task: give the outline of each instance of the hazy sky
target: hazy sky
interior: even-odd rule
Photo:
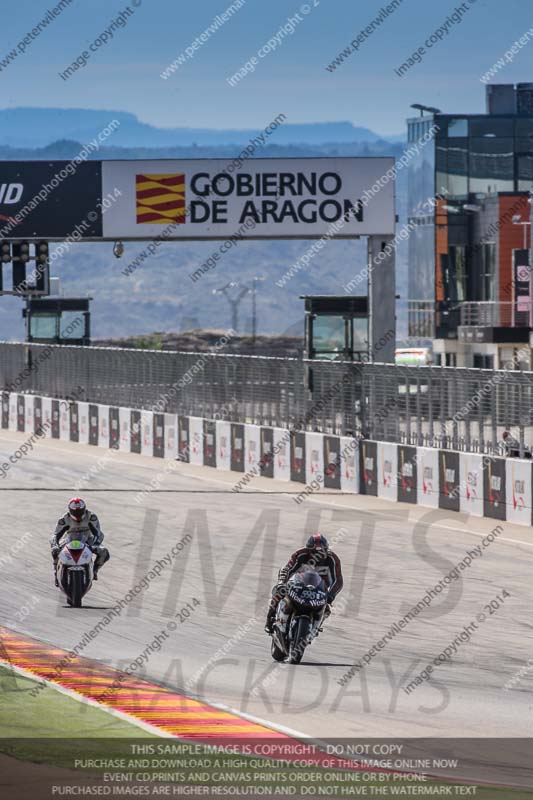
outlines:
[[[65,82],[59,75],[101,34],[127,5],[125,0],[74,0],[21,54],[0,71],[2,106],[55,106],[126,110],[157,126],[261,127],[282,111],[291,122],[348,120],[383,133],[402,133],[411,102],[422,102],[449,111],[483,111],[485,89],[479,78],[521,36],[533,26],[530,0],[464,0],[471,5],[459,24],[448,24],[448,34],[401,78],[394,72],[462,3],[404,0],[346,62],[330,73],[325,68],[372,20],[388,2],[345,0],[308,0],[303,14],[300,0],[246,0],[239,11],[203,44],[173,75],[163,81],[159,74],[230,5],[230,0],[141,0],[130,0],[131,13],[124,28],[118,28],[109,43],[92,53],[88,63]],[[17,0],[3,16],[0,37],[0,62],[55,5],[54,0]],[[533,81],[533,39],[498,74],[497,82]],[[277,50],[258,59],[258,50],[298,13],[293,33],[278,39]],[[225,81],[255,55],[257,70],[232,87]]]

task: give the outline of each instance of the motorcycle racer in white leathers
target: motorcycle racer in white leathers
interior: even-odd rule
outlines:
[[[110,558],[108,550],[101,545],[104,538],[97,515],[88,509],[84,500],[76,496],[70,500],[66,514],[59,519],[55,530],[50,539],[50,543],[54,569],[55,585],[59,585],[57,579],[57,562],[61,546],[60,542],[66,534],[70,540],[77,538],[88,545],[96,556],[94,567],[93,579],[98,580],[98,571]]]

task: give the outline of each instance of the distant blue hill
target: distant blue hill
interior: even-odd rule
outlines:
[[[237,129],[231,130],[178,127],[174,128],[160,128],[141,122],[136,115],[127,112],[79,109],[33,108],[20,107],[0,110],[0,145],[21,148],[43,147],[54,141],[67,139],[85,143],[102,131],[112,119],[117,119],[121,125],[112,135],[107,144],[118,147],[133,147],[212,146],[232,144],[245,144],[252,138],[261,133],[263,129]],[[288,121],[279,126],[268,138],[270,144],[282,145],[305,144],[314,145],[332,143],[373,143],[384,141],[399,142],[403,136],[382,137],[367,128],[355,126],[349,121],[316,123],[292,124]],[[271,120],[265,120],[266,127]]]

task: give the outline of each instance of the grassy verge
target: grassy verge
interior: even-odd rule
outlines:
[[[106,740],[106,754],[121,751],[120,739],[155,739],[159,738],[104,711],[64,695],[51,687],[47,687],[34,697],[30,696],[30,691],[35,688],[36,682],[20,675],[7,668],[0,666],[0,752],[11,755],[22,760],[71,767],[73,757],[79,757],[77,753],[87,757],[102,757],[102,744],[96,740]],[[95,740],[93,749],[90,744],[91,738]]]

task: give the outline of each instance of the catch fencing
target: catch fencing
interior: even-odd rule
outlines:
[[[385,364],[318,361],[218,354],[33,344],[0,342],[0,390],[61,398],[73,397],[95,403],[285,428],[355,436],[376,440],[483,453],[503,453],[502,433],[507,427],[519,442],[521,456],[533,440],[533,373],[514,370],[487,370],[445,367],[410,367]]]

